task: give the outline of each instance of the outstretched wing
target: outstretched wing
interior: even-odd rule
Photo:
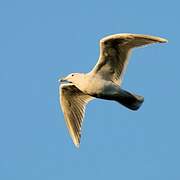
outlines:
[[[101,76],[103,79],[112,81],[117,84],[121,83],[124,72],[128,63],[128,57],[132,48],[146,45],[154,43],[164,43],[168,41],[164,39],[157,37],[145,35],[135,34],[117,34],[109,36],[108,36],[100,40],[100,56],[98,61],[95,67],[93,68],[92,73],[95,73]]]
[[[59,90],[60,94],[60,102],[62,110],[64,114],[65,121],[69,131],[71,137],[76,147],[79,147],[80,140],[81,134],[81,127],[84,115],[85,109],[86,104],[91,100],[94,98],[90,96],[85,94],[81,91],[75,86],[71,84],[64,84],[62,85],[61,85]]]

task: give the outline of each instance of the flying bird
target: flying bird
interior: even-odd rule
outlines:
[[[115,101],[128,108],[131,110],[138,110],[144,101],[144,97],[127,91],[122,89],[121,85],[123,78],[124,73],[126,69],[128,62],[128,58],[133,48],[143,46],[154,43],[165,43],[168,41],[166,39],[158,37],[146,35],[136,34],[122,33],[124,34],[117,34],[108,36],[100,40],[100,55],[96,65],[89,73],[71,73],[66,77],[60,79],[61,85],[59,86],[60,102],[62,110],[64,114],[65,121],[71,137],[76,147],[79,147],[81,135],[81,129],[85,111],[85,108],[88,102],[96,98]]]

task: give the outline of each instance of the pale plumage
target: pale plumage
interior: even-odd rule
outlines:
[[[98,73],[99,74],[104,78],[102,79],[111,80],[116,83],[119,84],[122,79],[125,70],[128,63],[128,56],[130,55],[132,48],[137,47],[143,46],[154,43],[163,43],[168,41],[164,39],[157,37],[145,35],[135,34],[118,34],[114,35],[111,35],[106,37],[101,40],[100,41],[100,56],[98,61],[96,65],[93,69],[94,73]]]
[[[81,127],[84,115],[85,107],[88,102],[93,99],[93,97],[85,94],[82,92],[75,86],[71,84],[64,84],[60,86],[60,94],[61,92],[60,101],[61,105],[64,116],[65,117],[67,126],[69,130],[69,132],[72,138],[74,143],[78,148],[80,140],[81,133],[80,135],[81,129]]]
[[[120,88],[124,72],[128,63],[128,57],[130,53],[132,48],[146,45],[154,43],[164,43],[168,41],[164,39],[157,37],[145,35],[133,34],[117,34],[115,35],[107,36],[100,41],[100,56],[98,61],[92,71],[86,74],[78,73],[70,74],[65,78],[60,80],[63,82],[68,82],[68,84],[62,84],[60,87],[60,102],[66,123],[70,134],[75,145],[79,147],[81,132],[81,128],[85,110],[85,107],[88,102],[94,98],[99,98],[109,100],[113,100],[118,102],[128,108],[132,110],[136,110],[140,107],[144,100],[143,96],[139,96],[128,92]]]

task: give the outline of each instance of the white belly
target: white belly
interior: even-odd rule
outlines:
[[[90,78],[92,79],[85,81],[87,82],[84,82],[83,86],[79,87],[81,88],[80,90],[87,94],[91,95],[94,96],[92,95],[103,94],[109,94],[117,92],[117,89],[119,89],[119,87],[117,87],[114,83],[110,81],[106,81],[102,79],[98,78]]]

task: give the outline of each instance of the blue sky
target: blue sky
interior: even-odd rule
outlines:
[[[111,179],[136,180],[167,180],[171,179],[176,180],[180,179],[179,167],[180,157],[179,131],[180,121],[179,105],[180,97],[179,69],[180,65],[179,54],[179,34],[180,30],[179,21],[180,14],[178,1],[150,0],[125,1],[115,0],[110,1],[102,0],[81,1],[33,0],[29,1],[15,0],[0,1],[0,98],[0,179],[5,180],[42,180],[99,179],[107,180]],[[73,72],[88,72],[95,64],[99,55],[99,40],[106,35],[123,32],[140,33],[160,36],[169,39],[169,44],[155,45],[135,50],[131,57],[124,81],[123,88],[144,96],[146,101],[138,112],[132,112],[116,103],[100,100],[93,101],[88,105],[84,122],[80,149],[76,149],[72,143],[66,128],[62,113],[59,106],[58,87],[58,78]]]

